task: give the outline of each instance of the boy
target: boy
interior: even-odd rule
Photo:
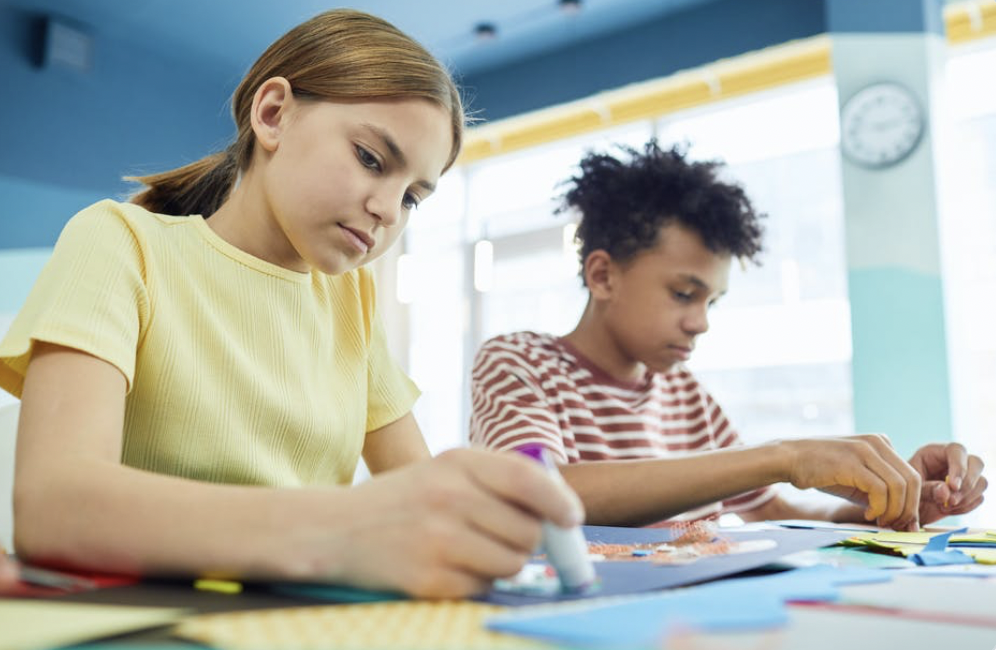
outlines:
[[[762,249],[760,220],[741,188],[717,179],[718,162],[689,162],[681,149],[662,150],[653,140],[641,150],[623,149],[629,159],[590,153],[580,163],[580,173],[569,180],[561,209],[576,209],[581,215],[576,237],[580,244],[581,276],[591,295],[577,327],[564,337],[524,332],[496,337],[483,345],[473,368],[471,441],[499,449],[515,449],[527,443],[542,443],[562,465],[563,478],[580,494],[592,524],[642,525],[683,514],[682,519],[709,517],[731,510],[747,520],[799,518],[854,522],[871,521],[900,530],[915,530],[944,516],[968,512],[980,504],[986,485],[981,460],[956,443],[926,445],[906,463],[883,435],[779,441],[744,447],[719,406],[683,365],[708,327],[708,310],[726,291],[732,258],[754,261]],[[788,481],[799,488],[817,488],[845,498],[831,506],[793,505],[778,496],[771,484]]]

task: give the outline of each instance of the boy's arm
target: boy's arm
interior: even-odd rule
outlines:
[[[609,525],[642,525],[670,517],[697,507],[777,482],[789,482],[802,489],[819,488],[832,493],[861,495],[869,504],[863,508],[845,503],[840,511],[819,513],[821,518],[845,518],[861,521],[876,521],[881,525],[901,529],[917,525],[921,480],[919,474],[896,454],[887,440],[880,436],[867,435],[828,439],[779,441],[760,445],[696,453],[674,458],[646,460],[604,461],[571,464],[560,468],[565,479],[578,494],[587,508],[589,523]],[[791,518],[813,518],[816,514],[796,511]]]
[[[911,465],[921,477],[921,492],[919,508],[919,523],[923,525],[930,524],[944,517],[967,513],[982,503],[988,483],[982,473],[985,463],[977,456],[969,454],[965,447],[958,443],[934,443],[920,447],[910,460]],[[865,496],[861,494],[846,495],[860,503],[853,503],[845,499],[837,503],[793,503],[777,497],[757,508],[738,514],[748,521],[757,521],[783,519],[801,519],[824,520],[842,523],[864,523],[862,502]]]

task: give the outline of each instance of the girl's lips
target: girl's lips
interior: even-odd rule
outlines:
[[[348,239],[360,252],[367,253],[373,246],[374,242],[367,234],[352,229],[340,224]]]

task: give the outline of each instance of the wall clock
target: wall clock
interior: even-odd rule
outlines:
[[[880,82],[861,89],[843,104],[840,121],[842,150],[845,156],[855,163],[868,168],[886,168],[903,160],[916,148],[924,132],[924,116],[917,99],[911,91],[896,83]]]

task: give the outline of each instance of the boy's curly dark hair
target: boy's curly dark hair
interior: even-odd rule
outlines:
[[[741,186],[721,181],[716,174],[723,164],[717,161],[691,162],[686,159],[686,148],[676,145],[663,150],[653,138],[641,150],[624,146],[617,147],[630,159],[625,161],[605,153],[588,153],[579,164],[580,172],[562,183],[569,187],[562,197],[558,213],[577,208],[581,216],[575,236],[582,265],[591,251],[603,249],[616,261],[626,262],[643,250],[656,246],[659,229],[666,224],[677,222],[698,233],[709,250],[756,262],[762,247],[761,214],[756,213]]]

